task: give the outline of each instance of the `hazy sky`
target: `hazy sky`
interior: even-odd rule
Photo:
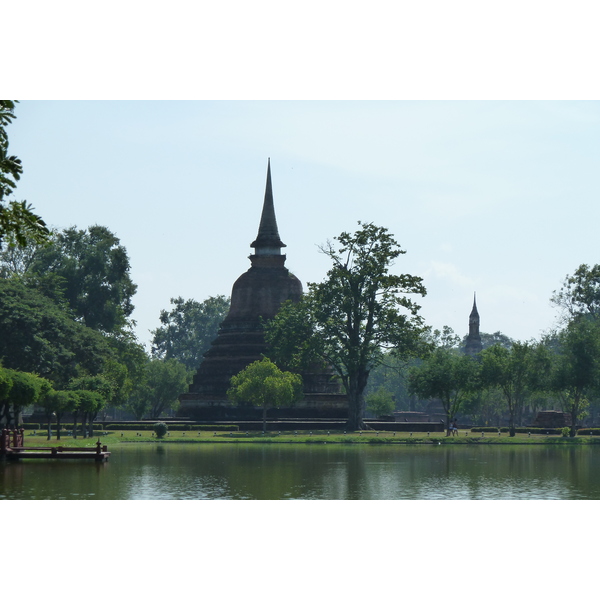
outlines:
[[[234,280],[249,268],[250,243],[255,239],[263,200],[267,161],[270,156],[276,212],[289,268],[303,283],[323,280],[329,263],[317,247],[343,231],[355,231],[359,220],[387,227],[408,253],[397,260],[393,270],[421,276],[429,293],[421,300],[423,317],[436,329],[448,325],[464,336],[475,291],[484,332],[500,331],[516,339],[530,339],[555,325],[557,313],[548,301],[552,293],[579,264],[599,262],[597,227],[599,216],[600,103],[592,101],[22,101],[17,108],[17,118],[9,129],[10,149],[23,160],[24,173],[14,198],[28,200],[52,227],[105,225],[118,236],[130,255],[132,280],[138,284],[134,312],[139,340],[148,344],[161,309],[169,308],[170,298],[180,296],[200,301],[217,294],[229,295]]]
[[[448,325],[465,335],[474,290],[477,294],[482,330],[527,339],[554,325],[556,314],[548,297],[580,263],[599,263],[597,247],[599,150],[598,7],[588,0],[550,3],[533,0],[494,2],[424,0],[420,2],[310,0],[301,4],[268,0],[215,2],[108,0],[101,4],[59,0],[50,3],[22,0],[3,12],[1,96],[24,99],[127,99],[131,102],[21,102],[9,131],[12,152],[22,158],[25,171],[14,198],[29,200],[52,227],[107,225],[126,245],[139,289],[134,301],[140,339],[147,342],[171,296],[200,299],[229,292],[235,279],[249,268],[250,243],[256,238],[264,192],[267,158],[271,158],[275,206],[289,267],[303,282],[323,280],[328,264],[316,247],[363,219],[388,228],[408,252],[397,261],[396,270],[422,276],[428,291],[421,312],[433,327]],[[357,555],[360,531],[373,521],[373,504],[347,503],[228,503],[161,505],[120,504],[103,523],[103,530],[136,539],[134,558],[128,545],[112,545],[110,576],[120,587],[130,576],[134,559],[141,569],[154,560],[156,532],[147,522],[165,522],[183,549],[195,540],[211,540],[209,547],[161,555],[161,571],[197,585],[198,564],[240,594],[262,581],[264,557],[269,558],[269,583],[288,587],[301,565],[303,581],[296,595],[322,583],[352,598],[372,590],[371,578],[346,576],[349,565],[360,565],[361,574],[387,573],[391,593],[399,565],[412,574],[401,583],[411,592],[430,574],[430,561],[422,560],[444,527],[502,531],[553,518],[555,503],[453,503],[451,512],[443,502],[410,503],[410,519],[402,519],[408,504],[377,503],[378,521],[387,525],[368,532],[369,551]],[[552,543],[523,555],[505,538],[469,560],[469,582],[489,585],[508,555],[522,587],[531,571],[555,561]],[[87,503],[52,504],[36,504],[35,513],[47,519],[89,517]],[[285,553],[272,554],[273,535],[264,536],[264,523],[302,524],[283,540]],[[592,568],[584,542],[583,551],[561,556],[563,570]],[[465,574],[454,562],[437,562],[438,581],[455,581]],[[232,548],[230,531],[252,540],[254,556]],[[576,506],[593,540],[595,523],[591,504]],[[136,588],[156,594],[158,578],[137,579]],[[16,579],[29,577],[28,563],[11,563]],[[146,98],[212,100],[216,102],[138,102]],[[19,536],[30,515],[5,524]],[[326,531],[326,556],[314,543]],[[464,592],[460,586],[443,590],[452,597]],[[241,577],[231,580],[232,564]],[[554,579],[546,590],[556,594]]]

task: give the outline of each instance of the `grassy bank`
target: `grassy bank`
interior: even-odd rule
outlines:
[[[221,432],[216,431],[184,432],[179,431],[171,432],[160,441],[151,431],[124,431],[104,432],[104,435],[86,439],[79,437],[75,439],[68,435],[62,435],[60,442],[54,435],[52,440],[46,440],[46,434],[38,431],[35,435],[31,432],[25,432],[25,446],[47,446],[92,447],[98,440],[109,447],[119,444],[146,443],[183,443],[188,444],[211,443],[324,443],[347,444],[402,444],[441,445],[470,444],[474,445],[489,444],[536,444],[571,445],[600,444],[600,437],[580,436],[573,438],[566,438],[559,435],[517,434],[511,438],[508,433],[475,433],[463,430],[456,436],[447,437],[445,433],[419,433],[375,431],[346,433],[321,431],[275,432],[268,432],[264,435],[257,431]]]

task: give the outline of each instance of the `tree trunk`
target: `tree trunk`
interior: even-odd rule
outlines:
[[[56,418],[57,422],[56,428],[57,432],[57,440],[60,440],[61,438],[61,431],[60,433],[61,425],[61,415],[57,412]]]
[[[77,411],[74,411],[73,414],[73,439],[77,439]]]
[[[87,428],[86,424],[87,420],[87,412],[83,412],[82,415],[82,434],[84,439],[88,438],[87,437]]]
[[[267,406],[263,406],[263,434],[267,433],[266,432],[266,422],[267,410]]]
[[[51,440],[52,435],[51,424],[52,416],[50,415],[48,415],[47,419],[47,440]]]
[[[1,425],[3,429],[4,427],[8,428],[9,424],[9,416],[8,412],[9,410],[8,405],[8,401],[2,408],[0,418],[0,425]]]
[[[365,370],[361,370],[348,376],[348,387],[347,391],[348,403],[348,415],[347,428],[351,431],[358,430],[362,430],[366,428],[364,423],[365,405],[364,390],[368,381],[369,371]]]
[[[509,436],[514,437],[516,432],[515,431],[515,421],[516,403],[511,396],[507,396],[507,400],[509,415]]]
[[[13,406],[14,423],[14,427],[17,428],[22,424],[21,421],[22,421],[21,414],[21,408],[19,405],[15,404]]]
[[[10,429],[12,425],[13,419],[12,414],[11,407],[8,401],[7,401],[5,405],[4,404],[3,416],[0,420],[4,425],[5,423],[6,428]]]
[[[451,410],[451,400],[450,396],[445,398],[440,398],[444,411],[446,419],[446,436],[447,438],[450,434]]]
[[[97,411],[96,413],[90,414],[88,421],[89,425],[89,435],[90,439],[94,435],[93,428],[93,422],[97,415]]]
[[[578,409],[579,405],[579,401],[578,400],[573,402],[571,409],[571,418],[572,424],[571,422],[570,437],[573,437],[572,438],[576,437],[576,417],[579,411]]]

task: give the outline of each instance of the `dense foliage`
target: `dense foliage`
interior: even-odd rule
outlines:
[[[162,360],[158,359],[150,359],[146,363],[141,381],[132,392],[127,406],[133,413],[138,420],[147,415],[151,418],[157,418],[165,411],[176,407],[178,403],[178,398],[180,394],[186,391],[192,376],[192,372],[187,370],[184,365],[175,359]]]
[[[291,405],[302,396],[302,380],[300,376],[286,371],[282,371],[266,357],[261,360],[253,362],[239,373],[231,378],[231,385],[227,393],[229,399],[236,405],[251,405],[263,408],[263,431],[266,431],[266,417],[268,409]]]
[[[567,322],[578,316],[587,316],[597,320],[600,315],[600,265],[595,265],[591,267],[582,263],[573,274],[566,277],[560,290],[554,292],[551,300],[562,312],[563,319]]]
[[[366,409],[378,417],[383,416],[388,416],[392,414],[395,408],[394,396],[384,388],[381,387],[374,392],[366,395]]]
[[[480,375],[482,388],[497,388],[501,393],[505,401],[509,417],[509,425],[510,435],[514,437],[516,424],[521,422],[524,404],[528,396],[537,389],[543,389],[545,382],[543,375],[548,366],[545,349],[541,346],[536,346],[530,343],[514,342],[510,348],[498,344],[483,350],[481,354],[482,367]]]
[[[224,296],[220,295],[215,297],[210,297],[202,302],[198,302],[192,299],[188,300],[179,297],[170,301],[173,307],[170,311],[162,310],[160,314],[161,326],[153,331],[152,350],[152,356],[162,359],[176,358],[189,369],[196,369],[200,363],[204,354],[210,347],[211,342],[216,338],[220,324],[225,318],[229,309],[229,299]]]
[[[25,247],[32,241],[40,243],[47,239],[49,231],[41,217],[33,213],[33,208],[24,201],[13,201],[6,203],[5,198],[14,192],[23,171],[22,162],[19,158],[9,153],[9,145],[6,127],[14,120],[16,101],[6,100],[0,100],[0,248],[2,248],[3,242],[7,236],[11,236],[10,243]]]
[[[559,335],[559,350],[552,355],[549,382],[549,389],[558,395],[559,401],[562,409],[571,415],[571,436],[576,436],[576,423],[582,419],[587,413],[587,409],[591,401],[598,399],[600,387],[600,327],[598,323],[591,319],[575,317]]]
[[[410,390],[423,399],[437,399],[441,401],[446,418],[446,422],[449,432],[449,426],[460,410],[465,399],[477,390],[478,384],[479,365],[477,361],[469,356],[448,348],[438,347],[426,357],[420,366],[412,368],[409,374]]]
[[[99,373],[112,352],[108,341],[99,333],[74,320],[70,311],[54,302],[43,294],[17,280],[0,279],[0,359],[5,367],[34,373],[47,378],[59,385],[66,385],[68,381],[82,371],[94,374]]]
[[[53,233],[51,243],[38,249],[23,275],[33,285],[52,291],[54,297],[64,298],[76,319],[88,327],[112,335],[120,334],[132,325],[130,318],[134,308],[132,299],[137,287],[130,278],[130,264],[126,249],[120,244],[120,240],[105,226],[94,225],[85,230],[79,230],[74,227]]]
[[[153,425],[153,430],[157,438],[161,439],[167,434],[168,428],[167,424],[163,422],[158,422]]]
[[[364,428],[365,399],[364,393],[371,370],[382,362],[384,349],[393,348],[396,353],[405,356],[417,350],[424,324],[418,313],[419,307],[407,294],[426,295],[421,278],[407,274],[395,275],[389,271],[395,259],[405,253],[385,227],[359,223],[360,229],[351,234],[344,232],[334,239],[339,243],[337,248],[331,242],[320,249],[333,263],[323,283],[308,283],[308,292],[297,304],[287,303],[266,327],[266,335],[274,361],[294,368],[309,364],[317,359],[333,368],[343,383],[349,403],[348,426],[352,430]]]

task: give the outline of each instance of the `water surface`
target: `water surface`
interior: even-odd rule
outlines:
[[[308,444],[164,444],[120,444],[109,448],[112,453],[109,462],[31,460],[18,463],[0,463],[0,499],[129,499],[133,500],[206,499],[414,499],[418,500],[467,499],[600,499],[600,448],[595,446],[569,447],[543,446],[431,446]]]

